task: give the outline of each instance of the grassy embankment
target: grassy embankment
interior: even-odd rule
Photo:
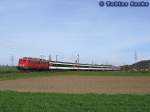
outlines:
[[[150,73],[145,73],[135,72],[131,72],[115,71],[53,71],[37,72],[21,72],[16,69],[18,68],[12,67],[0,67],[0,80],[5,80],[16,79],[21,78],[36,77],[54,76],[61,75],[73,75],[88,76],[150,76]]]

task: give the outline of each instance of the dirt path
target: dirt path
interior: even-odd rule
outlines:
[[[131,77],[111,76],[107,77],[97,76],[50,76],[52,77],[36,78],[20,79],[14,80],[0,81],[0,90],[12,90],[26,92],[52,92],[71,93],[120,93],[143,94],[150,94],[150,77]]]

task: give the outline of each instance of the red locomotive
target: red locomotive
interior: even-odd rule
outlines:
[[[19,61],[18,65],[18,69],[27,70],[48,70],[49,68],[49,61],[42,59],[37,58],[23,57],[25,58],[20,58]]]

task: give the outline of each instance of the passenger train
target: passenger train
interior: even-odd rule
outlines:
[[[97,65],[89,64],[73,63],[68,62],[54,61],[49,61],[44,59],[36,58],[26,57],[22,57],[24,58],[20,58],[18,64],[18,69],[23,70],[84,70],[95,71],[93,70],[98,71],[116,71],[120,70],[120,68],[115,66],[109,65]]]

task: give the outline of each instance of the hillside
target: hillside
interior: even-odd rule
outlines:
[[[127,65],[120,67],[123,69],[121,70],[135,71],[150,71],[150,60],[144,60],[137,62],[131,65]]]

